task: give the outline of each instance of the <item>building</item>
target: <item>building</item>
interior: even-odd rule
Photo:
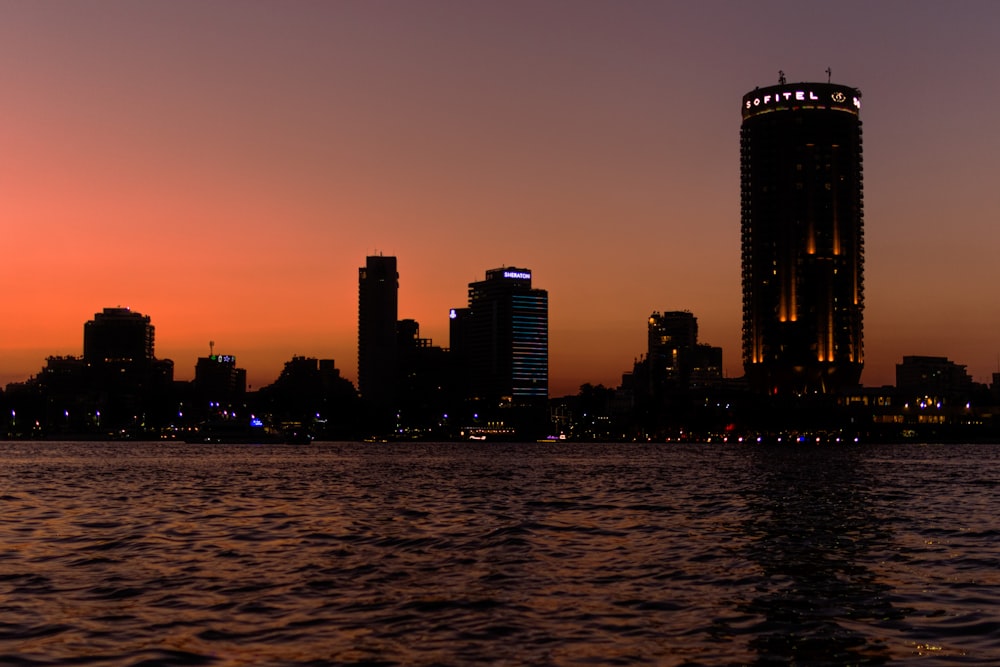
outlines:
[[[864,236],[863,231],[862,142],[859,90],[829,83],[785,83],[782,75],[779,85],[756,89],[743,96],[741,136],[741,211],[743,310],[743,360],[747,379],[752,387],[773,394],[839,393],[858,385],[863,365],[862,317]]]
[[[458,367],[464,369],[470,397],[496,404],[501,403],[520,405],[545,403],[548,396],[548,294],[546,290],[533,288],[531,270],[511,267],[487,270],[485,280],[468,284],[468,308],[451,310],[451,349]]]
[[[398,364],[399,368],[397,406],[398,404],[397,425],[401,434],[410,437],[422,437],[434,432],[440,432],[440,427],[451,406],[457,402],[455,375],[449,351],[433,344],[432,339],[420,337],[419,323],[412,319],[404,319],[397,322],[398,342]]]
[[[359,268],[358,365],[358,390],[361,397],[376,413],[389,413],[394,408],[395,394],[394,389],[397,377],[397,352],[398,276],[396,258],[378,255],[366,257],[366,266]]]
[[[650,380],[660,388],[665,384],[687,387],[693,363],[692,357],[697,343],[697,318],[689,311],[671,311],[661,313],[654,311],[650,316],[648,322],[648,345],[647,356],[650,366]]]
[[[236,366],[236,356],[215,354],[214,350],[208,357],[198,357],[195,369],[195,375],[192,385],[193,393],[199,402],[201,408],[211,404],[226,406],[242,402],[245,398],[246,390],[246,370]]]
[[[359,413],[355,388],[347,379],[343,378],[333,359],[320,359],[302,356],[293,356],[290,361],[285,362],[283,369],[275,382],[262,388],[252,396],[255,414],[267,423],[287,433],[298,433],[307,432],[319,439],[352,439],[358,437]]]
[[[109,362],[127,362],[150,361],[154,358],[154,338],[155,330],[149,316],[144,316],[127,308],[104,308],[102,312],[95,314],[94,319],[85,323],[83,353],[84,361],[88,363]]]
[[[165,423],[173,413],[173,360],[157,359],[154,354],[154,339],[155,329],[150,318],[127,308],[106,308],[84,324],[83,365],[80,369],[81,394],[84,405],[77,406],[77,410],[84,409],[96,418],[100,413],[100,425],[106,428],[114,426],[126,431],[137,433]],[[53,370],[66,367],[67,360],[51,363]]]
[[[662,313],[655,311],[649,316],[647,333],[648,337],[647,359],[649,380],[653,383],[651,390],[655,393],[668,388],[682,391],[714,384],[722,378],[722,348],[698,343],[698,328],[697,319],[690,311],[670,311]]]
[[[976,386],[965,365],[957,364],[945,357],[912,355],[903,357],[902,363],[896,365],[896,382],[897,394],[904,400],[924,400],[936,404],[943,403],[966,403],[976,391]]]

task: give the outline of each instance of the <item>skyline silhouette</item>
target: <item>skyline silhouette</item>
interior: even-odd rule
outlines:
[[[159,355],[177,360],[177,379],[189,379],[211,340],[240,359],[254,388],[271,382],[296,353],[334,359],[356,383],[356,262],[379,251],[400,257],[400,317],[419,320],[423,337],[446,342],[449,308],[464,301],[466,286],[488,266],[528,266],[550,293],[550,395],[572,394],[584,381],[614,386],[645,347],[643,323],[652,311],[689,310],[699,316],[700,336],[723,348],[723,374],[740,376],[739,135],[741,94],[776,82],[781,69],[791,82],[832,78],[865,91],[865,386],[892,384],[895,365],[906,355],[940,355],[966,365],[980,383],[996,370],[1000,313],[986,287],[1000,280],[992,250],[1000,240],[998,196],[989,185],[998,171],[990,66],[1000,55],[993,33],[1000,20],[996,3],[850,2],[824,7],[797,4],[543,3],[301,4],[292,12],[272,4],[108,3],[100,14],[76,5],[3,4],[0,25],[0,73],[9,91],[0,158],[0,215],[6,230],[0,277],[12,290],[0,328],[0,386],[36,374],[46,356],[79,354],[79,325],[101,306],[130,305],[157,320]]]

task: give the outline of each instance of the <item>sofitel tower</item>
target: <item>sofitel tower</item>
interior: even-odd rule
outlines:
[[[862,319],[863,305],[863,247],[862,130],[859,116],[861,92],[854,88],[826,83],[784,84],[757,89],[743,96],[741,136],[741,205],[743,318],[742,347],[745,374],[750,385],[773,394],[834,393],[858,385],[863,363]]]

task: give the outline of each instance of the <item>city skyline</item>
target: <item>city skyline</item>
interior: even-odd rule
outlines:
[[[1000,276],[993,254],[1000,201],[989,184],[998,170],[989,67],[1000,53],[992,38],[1000,8],[991,3],[839,3],[836,8],[795,4],[538,3],[304,3],[289,11],[275,4],[109,3],[98,13],[76,5],[0,4],[0,74],[9,93],[0,159],[0,219],[5,220],[3,281],[13,286],[0,327],[0,385],[36,374],[48,355],[79,355],[80,325],[100,307],[122,305],[154,317],[159,356],[176,360],[177,379],[190,379],[210,340],[240,359],[254,388],[270,383],[294,354],[334,359],[356,383],[357,261],[380,252],[400,258],[399,317],[419,320],[423,337],[448,342],[448,313],[487,266],[528,266],[549,292],[550,395],[571,394],[583,381],[614,386],[645,348],[645,322],[652,311],[690,310],[698,316],[701,337],[722,348],[724,375],[740,376],[739,105],[746,90],[775,83],[782,69],[790,82],[831,79],[865,91],[865,386],[893,384],[895,366],[907,355],[939,355],[966,365],[977,381],[987,382],[1000,352],[1000,311],[986,291]]]

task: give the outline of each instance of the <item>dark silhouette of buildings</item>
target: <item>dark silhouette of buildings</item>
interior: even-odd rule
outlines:
[[[84,325],[84,382],[89,390],[94,412],[101,411],[105,426],[114,425],[130,430],[143,429],[147,423],[157,422],[172,413],[173,361],[156,359],[154,353],[155,329],[149,317],[125,308],[106,308]]]
[[[648,348],[647,357],[650,367],[650,379],[654,384],[654,392],[661,391],[670,386],[686,390],[692,387],[713,384],[722,377],[722,348],[698,343],[698,330],[697,319],[690,311],[670,311],[662,313],[654,311],[648,320]]]
[[[701,422],[707,392],[722,382],[722,348],[698,343],[698,320],[690,311],[654,311],[647,320],[647,351],[645,357],[634,364],[632,373],[623,378],[622,390],[630,392],[633,398],[636,430],[652,434],[675,433],[696,421]]]
[[[144,316],[127,308],[104,308],[102,312],[95,314],[94,319],[85,323],[84,328],[83,357],[86,363],[151,361],[154,357],[154,345],[155,329],[148,316]]]
[[[306,431],[321,439],[348,439],[356,437],[359,425],[358,414],[358,398],[354,386],[340,374],[333,359],[319,359],[302,356],[294,356],[285,365],[278,378],[272,384],[262,388],[250,397],[250,403],[258,417],[275,430],[287,433]]]
[[[84,356],[49,356],[38,376],[18,386],[10,398],[12,417],[9,431],[13,437],[44,437],[56,434],[64,436],[89,433],[130,434],[169,420],[174,413],[173,388],[173,361],[156,359],[154,352],[154,328],[148,317],[124,308],[106,308],[84,325]],[[22,419],[13,418],[19,411]]]
[[[200,410],[215,406],[231,406],[241,404],[246,400],[246,370],[236,366],[236,358],[232,355],[221,355],[213,353],[206,357],[198,357],[195,369],[195,375],[191,389]]]
[[[378,255],[366,257],[366,266],[359,268],[358,363],[358,389],[360,396],[371,412],[371,418],[383,427],[391,425],[396,398],[396,383],[398,375],[397,358],[398,277],[396,258]]]
[[[786,84],[757,89],[743,96],[741,138],[741,200],[744,368],[749,385],[772,394],[838,393],[857,387],[863,365],[862,317],[863,305],[863,249],[862,139],[859,90],[845,86],[819,83]]]
[[[971,376],[967,373],[965,365],[960,365],[944,357],[911,355],[903,357],[902,363],[896,365],[896,392],[899,397],[906,400],[925,400],[933,402],[959,403],[963,404],[970,400],[977,388]]]
[[[420,337],[419,323],[411,318],[397,322],[398,342],[398,398],[397,426],[400,433],[416,438],[429,433],[441,433],[446,417],[461,399],[455,393],[456,385],[454,368],[449,350],[433,344],[433,340]]]

